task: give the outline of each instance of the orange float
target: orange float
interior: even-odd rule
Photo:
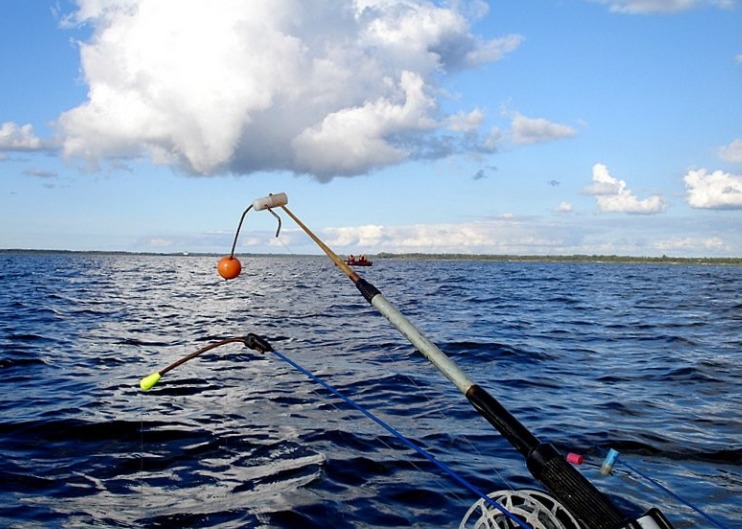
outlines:
[[[242,268],[241,263],[235,256],[225,256],[218,262],[217,269],[220,276],[227,280],[233,279],[239,276]]]

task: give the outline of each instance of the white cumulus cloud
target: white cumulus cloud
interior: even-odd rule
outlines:
[[[691,207],[705,209],[742,209],[742,175],[735,175],[718,170],[711,173],[704,169],[690,171],[685,175],[684,180],[687,190],[687,202]]]
[[[606,166],[602,164],[594,164],[592,171],[592,184],[585,189],[586,194],[595,196],[600,211],[605,212],[640,214],[652,214],[664,211],[666,207],[660,195],[654,195],[645,199],[639,199],[628,187],[627,183],[610,175]]]
[[[0,124],[0,151],[31,151],[43,149],[43,142],[34,134],[32,125],[28,124],[22,126],[12,122],[7,122]]]
[[[452,121],[441,113],[438,98],[444,93],[437,84],[442,75],[496,60],[515,49],[522,40],[515,34],[485,41],[471,32],[472,16],[482,16],[487,4],[459,2],[443,4],[429,0],[320,0],[310,3],[287,0],[180,0],[174,3],[157,0],[77,0],[78,8],[67,20],[92,27],[92,36],[80,45],[82,70],[89,89],[86,102],[62,114],[58,120],[65,155],[97,164],[101,159],[147,157],[194,174],[236,173],[247,174],[258,171],[287,171],[312,174],[322,181],[366,172],[410,158],[444,156],[456,152],[487,149],[486,137],[449,127]],[[441,144],[440,131],[466,137]],[[476,125],[477,115],[467,108],[470,126]]]

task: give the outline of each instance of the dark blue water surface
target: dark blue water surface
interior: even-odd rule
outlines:
[[[406,340],[366,303],[351,284],[325,257],[243,257],[244,273],[231,283],[217,278],[215,257],[98,255],[0,254],[0,527],[297,528],[456,527],[476,497],[360,413],[352,410],[274,355],[260,356],[237,343],[216,349],[170,372],[147,394],[138,389],[138,379],[215,340],[252,332],[268,337],[273,346],[384,419],[484,491],[534,486],[520,456]],[[486,388],[541,439],[587,457],[580,470],[625,509],[660,507],[678,528],[714,526],[621,463],[642,471],[730,528],[742,525],[742,266],[471,262],[381,260],[360,272],[482,386]],[[597,469],[609,447],[622,452],[613,476],[600,478]]]

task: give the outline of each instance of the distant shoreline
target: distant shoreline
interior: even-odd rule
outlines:
[[[659,257],[637,256],[600,255],[527,255],[471,254],[447,253],[436,254],[430,253],[396,253],[383,252],[376,254],[367,254],[377,260],[393,259],[404,260],[473,261],[528,262],[591,263],[674,264],[742,265],[742,257],[679,257],[663,256]],[[0,249],[0,254],[39,254],[62,255],[114,255],[186,257],[217,257],[221,255],[217,253],[183,252],[144,252],[122,251],[74,250],[28,249]],[[317,257],[323,254],[290,255],[284,254],[249,253],[244,252],[239,255],[275,257]]]

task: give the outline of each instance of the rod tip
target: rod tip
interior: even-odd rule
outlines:
[[[140,383],[140,387],[144,392],[150,389],[160,380],[161,376],[160,372],[155,372],[141,379]]]

